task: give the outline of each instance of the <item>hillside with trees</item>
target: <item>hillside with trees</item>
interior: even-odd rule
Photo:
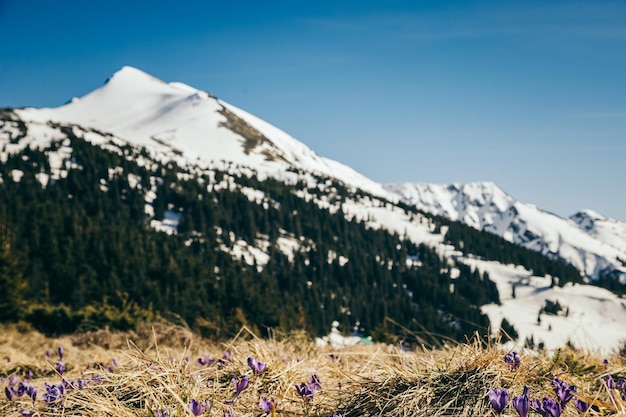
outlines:
[[[485,335],[490,322],[480,311],[480,305],[499,302],[498,291],[489,276],[462,264],[452,264],[427,245],[414,243],[384,229],[373,229],[364,222],[346,218],[341,209],[323,208],[312,199],[302,198],[302,193],[332,202],[356,196],[337,181],[319,176],[317,184],[302,180],[290,185],[270,178],[260,179],[232,168],[200,170],[154,159],[146,149],[123,145],[99,147],[79,137],[71,126],[58,126],[67,138],[52,142],[48,148],[25,148],[22,152],[8,155],[0,167],[0,216],[2,248],[0,255],[0,281],[6,289],[2,303],[4,320],[28,320],[50,335],[101,326],[128,328],[134,321],[160,316],[184,323],[207,337],[228,337],[245,325],[265,335],[269,328],[286,332],[300,328],[315,336],[326,334],[336,319],[345,332],[353,328],[383,341],[397,337],[428,343],[448,338],[462,340],[476,331]],[[575,279],[571,268],[482,232],[430,215],[434,228],[447,227],[446,239],[461,250],[495,260],[529,265],[540,273],[563,277],[559,283]],[[64,147],[71,150],[66,174],[56,177],[48,155]],[[236,250],[243,246],[264,247],[263,254],[251,260]],[[154,226],[175,217],[176,221],[170,234]],[[408,206],[402,208],[411,216],[427,216]],[[450,277],[453,268],[459,276]]]

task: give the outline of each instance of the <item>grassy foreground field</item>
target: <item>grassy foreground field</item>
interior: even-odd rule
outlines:
[[[541,403],[559,400],[555,381],[577,386],[572,399],[563,406],[562,416],[595,415],[626,415],[624,384],[620,379],[626,376],[625,360],[616,353],[606,357],[564,350],[549,354],[520,353],[519,362],[503,359],[508,352],[495,345],[485,346],[475,342],[429,350],[422,348],[409,351],[398,347],[377,344],[348,347],[339,350],[318,347],[303,334],[277,335],[272,340],[260,340],[244,329],[233,340],[221,343],[206,341],[179,327],[155,323],[153,327],[129,333],[114,333],[104,330],[53,339],[15,326],[0,326],[0,356],[1,416],[141,416],[150,417],[207,415],[214,416],[444,416],[480,416],[497,415],[488,398],[490,390],[505,389],[511,399],[522,396],[525,385],[529,388],[530,415],[554,416],[555,411],[546,411]],[[518,416],[510,400],[501,415]],[[581,400],[592,406],[582,413],[575,405]],[[536,411],[532,405],[533,399],[538,399]]]

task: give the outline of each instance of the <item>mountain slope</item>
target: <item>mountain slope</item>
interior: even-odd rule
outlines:
[[[493,233],[507,240],[552,257],[557,257],[573,265],[591,279],[609,276],[626,284],[626,266],[623,261],[626,257],[626,247],[622,233],[626,228],[626,224],[587,213],[574,216],[573,220],[564,219],[531,205],[520,202],[504,192],[491,182],[474,183],[445,185],[431,184],[390,184],[385,187],[389,190],[398,193],[407,204],[415,205],[418,209],[456,221],[462,222],[472,227]]]
[[[104,296],[117,301],[121,292],[140,304],[181,315],[189,325],[208,333],[235,329],[247,320],[260,327],[305,328],[314,334],[323,334],[336,319],[346,328],[356,326],[383,339],[391,333],[408,337],[437,334],[461,339],[476,330],[486,335],[486,312],[496,326],[502,316],[512,319],[507,298],[513,281],[533,280],[532,297],[518,297],[528,311],[540,311],[549,295],[559,291],[545,275],[558,276],[565,266],[560,262],[525,251],[494,236],[429,215],[435,213],[491,231],[503,231],[510,242],[519,234],[532,249],[556,253],[562,247],[577,251],[552,237],[569,234],[598,241],[568,220],[547,218],[542,211],[520,204],[488,183],[465,191],[473,197],[434,188],[400,204],[409,191],[383,187],[345,166],[319,156],[289,135],[244,111],[182,83],[166,83],[126,66],[95,91],[56,109],[7,110],[0,112],[0,213],[19,238],[14,247],[29,263],[24,273],[31,282],[32,299],[66,304],[78,307]],[[600,315],[594,303],[571,305],[571,317]],[[477,262],[477,254],[461,250],[468,241],[491,247],[488,257]],[[617,297],[608,297],[602,308],[608,314],[621,319],[623,307]],[[614,327],[599,329],[597,341],[615,346]],[[592,275],[605,260],[581,253]],[[546,342],[551,347],[565,343],[567,335],[554,331]],[[533,264],[524,274],[511,273],[511,258],[521,266]],[[520,334],[533,335],[526,318],[520,318]],[[408,335],[388,324],[389,317],[411,331]],[[456,241],[447,241],[447,232],[454,229]],[[558,225],[544,234],[543,223]],[[569,318],[554,316],[553,323],[566,322]],[[429,202],[420,206],[421,197]]]
[[[451,262],[442,260],[433,248],[417,245],[370,223],[348,220],[341,208],[342,202],[364,199],[329,177],[319,178],[319,184],[310,184],[304,172],[292,186],[270,178],[261,181],[241,170],[187,168],[153,158],[147,149],[130,145],[121,139],[76,126],[44,125],[1,119],[0,136],[4,163],[0,165],[0,248],[10,248],[10,253],[0,253],[0,267],[8,259],[21,259],[24,299],[13,297],[14,302],[36,307],[19,311],[49,332],[74,329],[73,319],[61,320],[46,316],[47,305],[66,305],[77,310],[95,303],[111,303],[124,309],[130,301],[165,314],[177,314],[190,326],[209,336],[228,337],[245,325],[263,332],[268,328],[284,330],[305,329],[312,335],[324,335],[336,319],[346,330],[355,325],[380,336],[396,334],[385,325],[388,317],[414,332],[458,339],[488,326],[487,318],[464,290],[449,292]],[[473,282],[472,293],[481,295],[480,304],[498,301],[494,283],[459,265],[458,282]],[[0,272],[0,282],[20,279]],[[384,210],[386,202],[369,197],[373,204]],[[388,211],[391,216],[408,215],[398,208]],[[51,161],[58,159],[62,162],[54,167]]]
[[[465,223],[473,227],[494,233],[512,242],[570,263],[594,280],[605,275],[626,284],[626,244],[620,233],[626,226],[615,221],[603,228],[602,232],[590,233],[588,228],[573,226],[572,222],[515,200],[492,183],[457,184],[449,187],[431,184],[404,184],[383,186],[370,180],[346,166],[319,156],[308,147],[274,126],[205,92],[178,82],[166,83],[132,67],[124,67],[107,80],[106,84],[83,97],[56,109],[28,109],[15,111],[22,120],[41,123],[53,122],[73,124],[109,132],[136,145],[159,150],[165,160],[173,160],[182,165],[212,166],[223,163],[249,167],[259,176],[269,175],[280,180],[294,182],[297,177],[293,171],[300,171],[315,175],[329,175],[354,190],[358,189],[390,201],[401,199],[421,210]],[[398,222],[394,220],[383,225],[398,232]]]

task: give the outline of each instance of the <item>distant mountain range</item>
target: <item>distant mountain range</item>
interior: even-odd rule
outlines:
[[[592,281],[602,276],[609,276],[626,284],[626,223],[607,218],[590,210],[582,211],[566,219],[544,211],[532,205],[518,201],[490,182],[449,185],[425,184],[394,184],[386,185],[386,189],[400,195],[402,200],[424,211],[467,224],[472,227],[498,235],[511,242],[554,258],[559,258],[573,265]]]
[[[32,174],[43,188],[64,180],[74,171],[84,170],[85,161],[77,162],[72,140],[78,139],[124,158],[151,172],[150,179],[129,173],[123,174],[124,186],[139,189],[147,222],[154,230],[173,235],[188,235],[190,243],[203,235],[189,223],[190,203],[170,195],[160,187],[165,178],[154,168],[158,165],[175,171],[179,182],[200,178],[206,193],[228,190],[245,195],[248,201],[265,210],[281,210],[288,205],[247,182],[273,180],[291,187],[289,193],[319,209],[363,225],[369,230],[382,230],[414,245],[424,245],[435,250],[447,265],[440,268],[450,281],[450,292],[460,291],[459,273],[463,278],[465,267],[487,273],[497,286],[501,302],[483,307],[495,327],[505,317],[516,326],[522,340],[534,336],[552,347],[567,340],[591,347],[589,331],[603,331],[605,346],[615,346],[626,332],[626,325],[594,326],[593,319],[603,307],[620,323],[626,323],[623,301],[605,290],[597,288],[586,290],[591,294],[584,305],[569,305],[570,315],[552,314],[543,323],[554,321],[549,330],[537,324],[537,313],[551,300],[581,300],[580,289],[592,287],[581,285],[552,289],[522,265],[506,265],[505,260],[477,258],[450,244],[445,232],[456,222],[499,236],[504,240],[577,268],[582,281],[626,284],[626,224],[587,210],[565,219],[516,200],[490,182],[445,185],[429,184],[378,184],[339,162],[322,157],[286,133],[256,117],[205,92],[181,83],[166,83],[132,67],[124,67],[107,80],[103,86],[58,108],[4,109],[0,123],[1,162],[8,164],[0,181],[19,183],[27,174],[14,157],[21,155],[26,162],[29,150],[41,150],[47,157],[46,167]],[[315,240],[282,224],[273,238],[261,233],[250,239],[219,238],[219,246],[224,253],[262,273],[272,264],[272,244],[293,263],[294,257],[305,256],[317,244]],[[328,263],[343,266],[353,261],[338,246],[324,254]],[[110,166],[107,175],[100,179],[100,192],[110,192],[118,167]],[[403,268],[423,268],[423,259],[415,253],[409,255]],[[571,322],[575,316],[579,321],[566,332],[551,331],[560,322]],[[408,283],[399,284],[406,295],[413,294]],[[222,237],[229,233],[223,226],[215,225]],[[607,301],[596,306],[593,301],[601,298]],[[171,181],[172,194],[178,185]],[[389,271],[398,265],[390,261]],[[337,311],[350,311],[346,306]]]

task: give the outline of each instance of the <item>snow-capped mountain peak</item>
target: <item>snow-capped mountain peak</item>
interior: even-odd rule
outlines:
[[[116,83],[121,84],[126,87],[139,86],[149,83],[166,84],[163,81],[137,68],[130,66],[124,66],[108,78],[105,84],[111,84]]]
[[[313,150],[281,130],[253,115],[214,97],[206,92],[179,82],[166,83],[138,69],[126,66],[111,76],[103,86],[80,98],[58,108],[17,110],[22,120],[42,123],[53,122],[78,125],[112,133],[134,144],[169,152],[178,162],[208,165],[217,161],[224,161],[252,169],[261,174],[289,180],[291,171],[300,170],[314,174],[329,175],[339,180],[349,187],[361,189],[392,200],[396,197],[380,185],[342,164],[317,155]]]

